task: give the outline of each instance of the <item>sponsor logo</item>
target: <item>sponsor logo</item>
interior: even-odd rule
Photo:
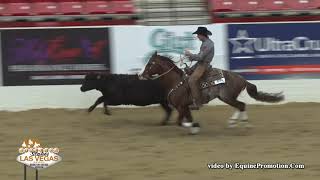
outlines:
[[[303,51],[320,51],[320,40],[315,40],[305,36],[298,36],[288,40],[282,40],[275,37],[250,37],[247,30],[238,30],[236,37],[232,38],[228,38],[231,46],[231,53],[234,59],[239,59],[244,58],[242,59],[257,58],[272,58],[305,57],[320,57],[320,53],[313,53],[311,54]],[[258,54],[259,55],[251,56],[254,54]],[[247,56],[242,56],[245,54]]]
[[[153,53],[156,51],[160,54],[169,57],[174,58],[179,57],[179,55],[183,54],[185,49],[194,50],[196,49],[196,39],[193,35],[192,32],[186,31],[179,35],[175,32],[169,31],[165,29],[159,28],[154,30],[150,33],[149,40],[149,44],[152,48],[152,50],[151,51],[146,53],[142,58],[142,64],[146,64],[149,60]],[[141,72],[142,68],[138,67],[140,68],[135,67],[128,70],[130,74],[136,74],[140,72]]]
[[[28,166],[32,168],[38,169],[38,170],[47,168],[61,161],[62,160],[61,156],[59,156],[60,149],[57,147],[44,147],[36,140],[30,139],[28,140],[23,142],[21,146],[18,150],[19,154],[17,157],[17,161]]]
[[[196,48],[195,45],[195,40],[197,40],[193,37],[192,32],[185,32],[181,35],[178,35],[174,32],[168,31],[165,29],[154,29],[156,30],[152,31],[149,40],[149,42],[151,46],[155,50],[153,50],[145,56],[145,63],[149,60],[150,56],[156,51],[161,54],[168,56],[172,55],[183,54],[185,49],[188,49],[193,50]]]

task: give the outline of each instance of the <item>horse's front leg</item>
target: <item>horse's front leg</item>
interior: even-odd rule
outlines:
[[[193,118],[190,110],[187,106],[186,108],[185,113],[186,120],[187,118],[187,122],[192,123],[193,123]]]
[[[178,107],[177,109],[178,113],[177,124],[180,126],[182,126],[183,120],[185,116],[185,113],[182,107]]]
[[[200,127],[199,123],[193,123],[193,118],[190,110],[187,105],[185,108],[181,108],[180,112],[178,109],[179,114],[178,123],[178,124],[183,126],[184,127],[189,128],[190,131],[191,132],[189,133],[194,135],[199,133],[200,129]],[[187,121],[185,122],[183,122],[184,117],[185,117]]]
[[[182,106],[184,107],[177,108],[179,114],[177,123],[179,124],[177,125],[181,125],[179,126],[183,125],[183,120],[186,119],[186,126],[192,126],[193,121],[193,117],[192,117],[190,109],[189,110],[188,106]]]
[[[192,127],[193,125],[193,118],[190,110],[188,106],[187,105],[184,109],[184,116],[186,121],[181,123],[183,124],[182,125],[185,127]]]

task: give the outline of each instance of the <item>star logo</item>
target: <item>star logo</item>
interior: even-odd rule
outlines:
[[[245,30],[238,30],[236,38],[229,38],[230,43],[233,45],[232,53],[243,53],[241,52],[248,53],[254,53],[253,43],[255,42],[257,38],[250,38],[247,31]]]

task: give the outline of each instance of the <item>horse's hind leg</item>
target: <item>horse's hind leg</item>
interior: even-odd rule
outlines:
[[[248,120],[248,116],[246,112],[246,104],[242,102],[237,100],[236,98],[220,97],[219,98],[219,99],[231,106],[237,109],[237,110],[230,119],[229,122],[229,127],[236,127],[237,125],[237,121],[239,120],[243,123],[245,123],[247,127],[249,127]]]

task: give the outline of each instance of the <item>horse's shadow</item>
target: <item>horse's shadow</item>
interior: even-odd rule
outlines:
[[[138,136],[155,136],[164,138],[180,136],[193,136],[190,133],[190,129],[185,127],[179,126],[177,124],[174,120],[169,121],[167,125],[160,125],[161,120],[155,121],[147,118],[141,119],[134,118],[130,119],[122,118],[112,118],[104,121],[98,122],[98,126],[103,128],[106,132],[108,129],[124,129],[133,133]],[[202,126],[200,133],[194,136],[209,137],[238,136],[248,136],[252,135],[253,129],[249,129],[242,127],[238,127],[230,129],[231,128],[227,128],[227,124],[220,124],[213,129],[207,126]]]

